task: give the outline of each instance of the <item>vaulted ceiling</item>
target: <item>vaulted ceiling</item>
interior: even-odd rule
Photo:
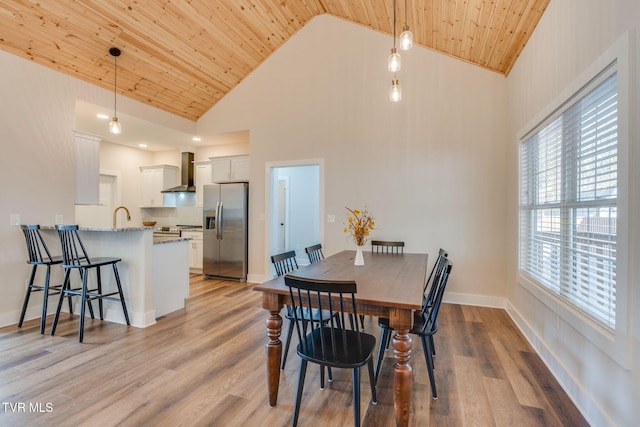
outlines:
[[[113,45],[124,52],[118,59],[118,93],[194,121],[198,119],[293,35],[315,16],[329,14],[387,34],[393,34],[393,0],[56,0],[0,0],[0,48],[106,89],[113,90],[114,62],[108,51]],[[414,35],[414,43],[503,74],[508,74],[533,31],[550,0],[397,0],[397,34],[402,31],[406,12],[406,21]]]

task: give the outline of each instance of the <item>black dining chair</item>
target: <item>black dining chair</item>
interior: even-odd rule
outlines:
[[[438,256],[426,281],[423,288],[421,310],[423,313],[433,305],[433,299],[435,296],[435,291],[436,287],[429,285],[433,283],[434,274],[439,277],[445,261],[448,256],[448,252],[440,247]],[[382,327],[388,327],[389,323],[389,318],[379,318],[379,325],[382,324]],[[382,348],[380,348],[378,356],[378,361],[382,361]],[[431,346],[434,357],[435,355],[435,347],[432,340]],[[376,366],[376,378],[379,371],[379,362]],[[387,343],[386,349],[388,349],[388,341]]]
[[[296,254],[294,250],[282,253],[271,256],[271,261],[274,266],[277,276],[279,277],[284,275],[299,268],[296,258]]]
[[[277,276],[282,276],[298,269],[295,251],[289,251],[287,252],[271,256],[271,260],[275,268]],[[285,369],[286,362],[293,333],[293,324],[294,314],[290,305],[285,305],[285,318],[289,320],[289,326],[282,358],[281,369]],[[312,321],[317,322],[321,321],[321,313],[319,313],[317,309],[311,309],[311,313],[309,313],[309,309],[305,309],[302,314],[298,314],[307,321],[311,320]],[[324,314],[325,318],[331,318],[326,312]]]
[[[354,281],[330,281],[304,278],[286,275],[285,283],[289,288],[293,308],[295,328],[299,339],[297,352],[301,359],[300,370],[292,426],[297,426],[307,366],[309,362],[321,365],[321,387],[324,387],[324,367],[348,369],[352,369],[352,397],[354,409],[354,426],[360,426],[360,367],[368,365],[372,404],[377,402],[373,360],[373,354],[376,343],[376,337],[359,330],[358,322],[349,321],[349,313],[357,314],[355,296],[358,287]],[[321,314],[320,322],[309,322],[297,315],[312,305],[317,305],[320,313],[327,313],[328,318]],[[330,321],[336,315],[341,322]]]
[[[309,262],[313,264],[314,263],[324,259],[324,257],[321,244],[316,244],[305,248],[305,251],[309,259]]]
[[[32,266],[19,320],[18,327],[22,327],[24,320],[31,293],[36,292],[43,292],[42,307],[40,325],[40,334],[44,334],[46,322],[48,299],[51,296],[58,295],[63,284],[50,286],[50,280],[51,266],[61,264],[63,259],[60,255],[52,256],[41,234],[39,225],[20,225],[26,241],[27,255],[28,256],[27,263]],[[35,281],[38,266],[45,266],[45,275],[43,284],[36,284]],[[72,313],[72,302],[69,296],[69,309]]]
[[[405,244],[403,241],[391,241],[375,240],[371,240],[371,251],[377,253],[403,253],[404,248]]]
[[[413,320],[413,325],[409,332],[420,337],[429,377],[432,393],[432,399],[437,399],[436,383],[435,382],[433,357],[434,353],[432,348],[433,340],[433,335],[437,332],[438,328],[437,318],[446,286],[452,269],[452,264],[447,258],[443,258],[442,269],[435,274],[432,285],[435,289],[431,307],[429,309],[414,313]],[[381,336],[379,346],[379,353],[376,365],[376,372],[375,374],[376,382],[378,377],[381,363],[384,356],[384,350],[380,351],[388,346],[389,341],[394,330],[387,323],[379,322],[381,329]]]
[[[117,267],[117,263],[121,261],[121,258],[103,257],[94,257],[90,258],[79,235],[77,225],[55,225],[61,243],[63,260],[62,265],[65,271],[63,284],[51,331],[51,336],[55,334],[64,296],[80,296],[82,303],[80,312],[78,341],[83,342],[85,314],[85,306],[88,305],[93,319],[93,313],[91,301],[98,300],[99,306],[100,319],[103,320],[103,300],[120,301],[127,325],[130,325],[129,315],[127,310]],[[117,290],[106,293],[102,288],[101,266],[112,266]],[[79,270],[82,281],[81,288],[72,288],[70,278],[71,271],[75,269]],[[92,268],[96,270],[96,288],[89,288],[88,284],[89,272]]]

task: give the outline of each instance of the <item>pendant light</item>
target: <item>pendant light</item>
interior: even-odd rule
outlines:
[[[400,49],[405,51],[410,49],[413,44],[413,38],[412,33],[409,29],[407,22],[407,0],[405,0],[405,17],[404,22],[403,31],[400,36]]]
[[[388,59],[388,70],[395,73],[401,69],[401,58],[399,53],[397,53],[396,42],[396,0],[394,0],[393,3],[393,48],[391,49],[391,53]]]
[[[394,75],[394,79],[392,80],[392,84],[390,88],[389,95],[391,103],[392,102],[397,102],[401,100],[402,98],[402,91],[398,81],[397,76]]]
[[[120,49],[113,47],[109,49],[110,56],[111,54],[114,58],[114,114],[112,119],[109,125],[109,129],[110,133],[115,134],[121,134],[121,125],[117,117],[117,108],[116,110],[117,102],[116,104],[117,98],[117,58],[121,53]]]

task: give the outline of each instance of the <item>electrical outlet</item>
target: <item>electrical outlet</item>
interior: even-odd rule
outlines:
[[[58,225],[62,225],[63,223],[63,215],[61,214],[57,214],[55,217],[55,224]]]
[[[13,226],[18,226],[21,224],[20,219],[20,215],[18,214],[11,214],[10,217],[10,225]]]
[[[335,215],[328,215],[327,218],[327,222],[332,223],[336,222],[335,221]]]

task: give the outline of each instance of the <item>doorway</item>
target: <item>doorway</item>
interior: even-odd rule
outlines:
[[[322,235],[323,231],[321,218],[323,206],[321,189],[322,161],[291,163],[275,165],[268,165],[270,176],[268,204],[267,208],[269,213],[268,240],[269,255],[295,250],[298,265],[305,265],[309,263],[304,249],[308,246],[322,242]]]

